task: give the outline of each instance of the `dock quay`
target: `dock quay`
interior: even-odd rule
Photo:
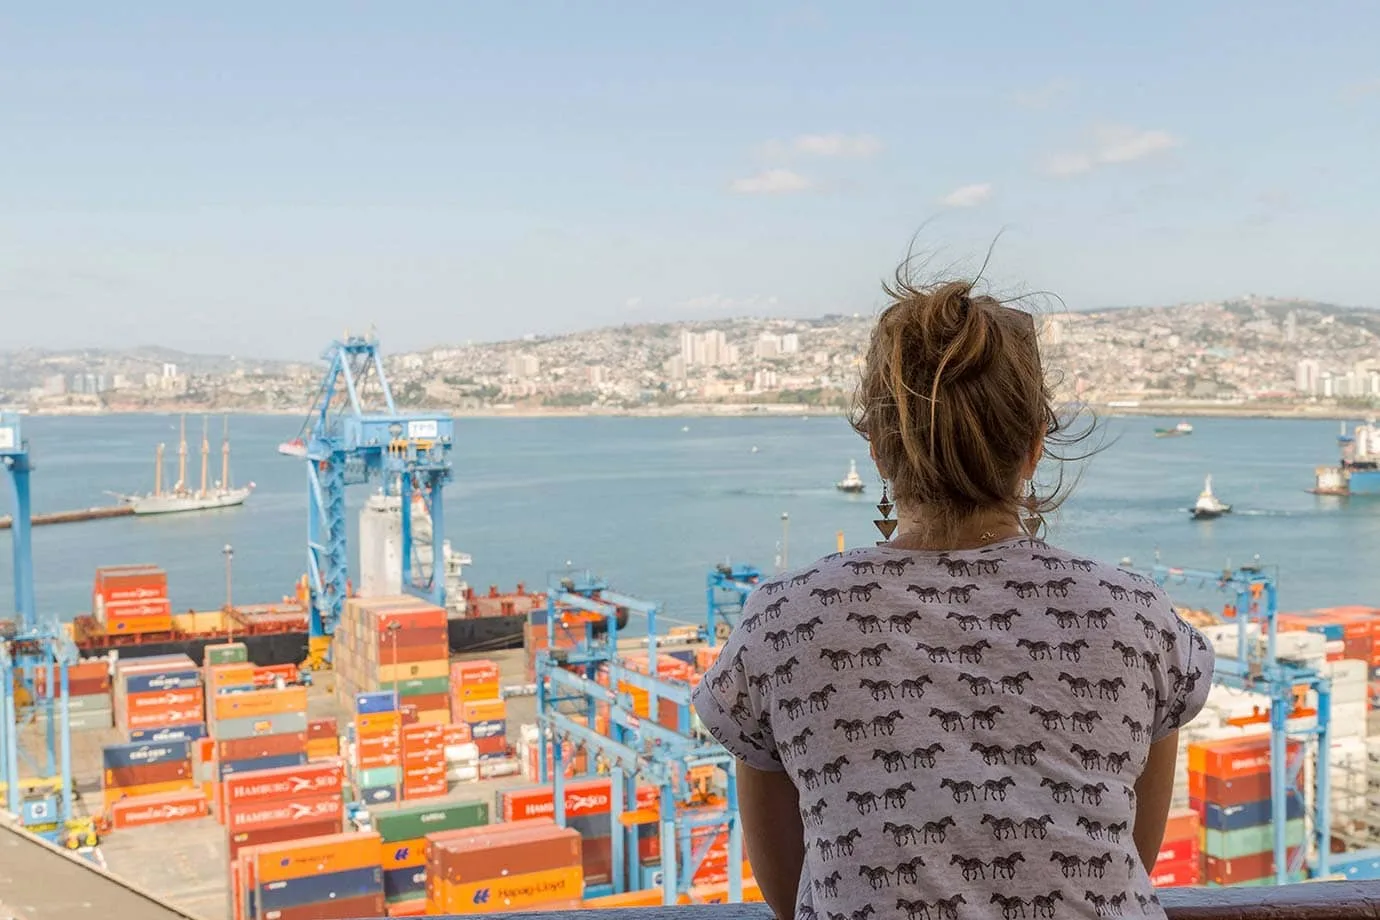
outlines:
[[[84,522],[112,518],[133,516],[133,507],[126,505],[112,505],[65,511],[32,514],[30,522],[32,526],[40,526]],[[13,517],[0,515],[0,531],[10,530],[13,525]]]

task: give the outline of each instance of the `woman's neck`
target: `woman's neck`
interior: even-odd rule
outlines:
[[[1022,535],[1023,531],[1018,517],[1007,510],[984,512],[954,521],[944,521],[943,516],[927,513],[922,509],[898,508],[897,518],[898,526],[894,536],[887,545],[899,549],[939,551],[973,549]]]

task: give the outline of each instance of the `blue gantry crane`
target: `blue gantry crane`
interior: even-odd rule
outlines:
[[[618,822],[611,837],[612,889],[616,893],[643,888],[637,849],[639,826],[657,823],[660,839],[660,881],[665,905],[673,905],[692,892],[694,878],[715,840],[727,835],[728,901],[742,901],[742,841],[738,813],[735,765],[731,755],[711,739],[698,736],[693,729],[689,684],[626,668],[618,653],[619,621],[630,610],[646,618],[648,662],[657,662],[656,605],[609,591],[604,581],[587,574],[558,580],[548,590],[547,622],[549,646],[538,660],[539,760],[543,783],[547,780],[547,758],[551,757],[556,821],[564,823],[564,742],[584,747],[591,766],[597,758],[607,766],[611,780],[610,812]],[[636,808],[638,782],[656,785],[659,795],[656,813],[643,813]],[[624,686],[635,687],[648,695],[648,716],[637,713]],[[658,722],[662,700],[674,705],[676,726],[672,729]],[[556,647],[560,631],[573,632],[578,639],[572,647]],[[721,777],[722,793],[700,779],[708,774]],[[607,714],[609,735],[596,731],[598,714]]]
[[[53,618],[38,620],[36,607],[32,552],[30,474],[33,469],[19,414],[0,414],[0,465],[10,483],[14,504],[11,530],[15,619],[0,625],[0,769],[0,801],[29,830],[74,849],[95,844],[95,833],[89,819],[76,819],[73,809],[68,667],[79,659],[75,645]],[[36,736],[26,750],[26,733]]]
[[[298,438],[281,446],[279,452],[306,460],[309,507],[307,544],[310,629],[308,669],[323,668],[329,663],[330,644],[349,590],[346,495],[347,487],[376,480],[385,493],[401,498],[403,590],[439,605],[445,605],[443,487],[451,477],[452,418],[439,414],[399,414],[388,382],[377,340],[370,336],[349,336],[333,343],[322,356],[329,367]],[[431,518],[430,554],[422,553],[414,535],[413,514],[419,504]]]
[[[1238,625],[1236,657],[1218,656],[1213,682],[1265,695],[1270,699],[1270,760],[1273,848],[1276,884],[1284,884],[1302,870],[1311,847],[1302,847],[1291,862],[1286,837],[1289,792],[1297,796],[1298,801],[1307,804],[1309,797],[1304,794],[1305,763],[1314,762],[1312,812],[1307,815],[1313,851],[1315,855],[1314,875],[1325,876],[1330,872],[1331,840],[1330,811],[1330,748],[1331,684],[1329,677],[1298,662],[1280,659],[1277,654],[1277,591],[1275,579],[1258,566],[1246,566],[1217,572],[1157,565],[1142,574],[1162,586],[1182,585],[1220,590],[1232,597],[1227,613]],[[1315,691],[1318,703],[1315,727],[1290,726],[1296,687]],[[1290,742],[1297,743],[1295,757],[1289,758]]]
[[[761,571],[750,565],[736,565],[726,562],[717,566],[707,574],[706,582],[707,618],[706,624],[708,637],[716,641],[725,641],[737,623],[747,598],[761,581]]]

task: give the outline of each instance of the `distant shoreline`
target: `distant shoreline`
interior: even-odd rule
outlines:
[[[670,407],[601,410],[552,408],[408,409],[403,412],[448,412],[455,419],[498,418],[533,419],[603,418],[782,418],[847,416],[846,410],[836,407],[770,404],[686,404]],[[1163,403],[1144,403],[1134,406],[1089,403],[1085,406],[1100,417],[1146,417],[1288,419],[1346,421],[1379,416],[1380,410],[1365,411],[1335,406],[1283,406],[1225,405],[1167,402]],[[244,415],[270,417],[305,417],[305,411],[283,410],[243,410],[201,407],[132,410],[79,407],[30,409],[26,414],[32,417],[60,417],[150,415]]]

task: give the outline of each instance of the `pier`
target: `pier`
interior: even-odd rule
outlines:
[[[103,519],[130,516],[134,513],[130,505],[113,505],[66,511],[32,514],[31,519],[32,526],[39,526],[69,523],[76,523]],[[0,517],[0,531],[10,530],[13,522],[12,517],[7,515]]]

